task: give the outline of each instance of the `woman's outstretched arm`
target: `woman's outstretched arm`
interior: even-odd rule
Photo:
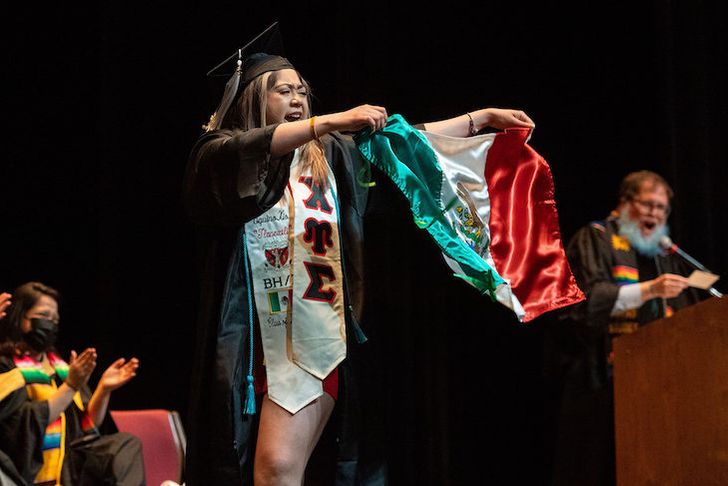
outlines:
[[[486,108],[478,110],[456,117],[440,121],[425,123],[425,129],[430,132],[456,137],[468,137],[487,127],[499,129],[514,128],[531,128],[536,127],[534,123],[526,113],[520,110],[492,108]]]
[[[383,128],[386,123],[387,115],[385,108],[371,105],[362,105],[347,111],[323,115],[297,121],[279,124],[276,128],[271,140],[270,153],[274,156],[281,156],[308,142],[317,137],[333,131],[355,131],[367,127],[376,130]]]

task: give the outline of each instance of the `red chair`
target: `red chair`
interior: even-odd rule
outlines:
[[[142,442],[144,466],[147,486],[159,486],[164,480],[170,480],[182,484],[183,476],[184,459],[186,448],[186,439],[179,415],[176,411],[157,409],[147,409],[141,410],[109,411],[119,431],[130,433],[138,437]]]

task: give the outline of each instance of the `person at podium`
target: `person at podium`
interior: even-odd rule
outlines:
[[[687,277],[693,268],[679,256],[664,249],[673,192],[666,180],[657,173],[644,170],[628,174],[621,182],[617,206],[605,220],[592,222],[577,231],[567,246],[567,256],[578,284],[587,296],[587,300],[570,308],[558,332],[557,341],[562,388],[552,479],[552,484],[568,484],[611,485],[615,483],[615,459],[611,339],[618,335],[635,332],[639,327],[653,320],[672,315],[674,311],[698,302],[704,297],[689,285]]]

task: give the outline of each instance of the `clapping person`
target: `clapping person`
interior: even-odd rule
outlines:
[[[100,430],[105,421],[111,393],[128,382],[135,376],[139,366],[139,359],[118,359],[104,371],[93,394],[89,392],[88,381],[97,364],[97,349],[88,348],[79,353],[72,350],[68,364],[58,355],[55,345],[60,319],[57,291],[39,282],[30,282],[20,286],[13,293],[11,306],[7,308],[7,316],[0,321],[0,440],[0,450],[11,459],[19,475],[29,484],[103,484],[136,485],[145,484],[140,442],[136,437],[123,433],[103,434]]]

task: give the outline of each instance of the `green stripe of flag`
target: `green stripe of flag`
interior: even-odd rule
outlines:
[[[281,312],[281,307],[279,297],[277,292],[269,292],[268,295],[270,310],[272,313],[276,313]]]
[[[456,261],[464,271],[465,275],[455,275],[473,284],[480,292],[490,295],[494,300],[496,288],[505,283],[501,276],[491,267],[468,245],[458,237],[456,232],[445,218],[441,195],[444,178],[435,153],[424,136],[411,126],[399,115],[392,115],[383,129],[373,133],[365,130],[356,135],[355,140],[362,155],[371,163],[388,175],[409,201],[416,223],[432,236],[445,255]]]

